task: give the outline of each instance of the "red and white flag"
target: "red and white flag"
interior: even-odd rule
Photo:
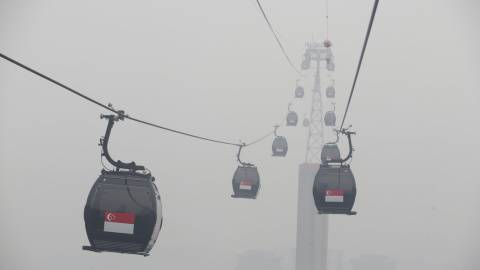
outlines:
[[[283,147],[277,147],[276,150],[276,152],[283,152]]]
[[[334,160],[335,158],[335,156],[327,156],[326,160]]]
[[[129,234],[133,234],[134,230],[134,226],[135,216],[134,214],[119,213],[113,212],[105,212],[104,230],[105,232],[109,232]]]
[[[343,190],[325,190],[325,202],[343,202]]]
[[[240,189],[247,190],[251,190],[251,187],[252,183],[250,182],[240,182]]]

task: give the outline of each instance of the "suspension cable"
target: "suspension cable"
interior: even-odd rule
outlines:
[[[349,98],[345,112],[340,129],[341,131],[349,108],[350,103],[353,93],[357,79],[359,73],[363,58],[366,48],[370,33],[373,23],[375,16],[375,15],[379,0],[376,0],[374,4],[368,28],[363,47],[356,72],[353,84]]]
[[[1,53],[0,52],[0,57],[1,57],[29,71],[57,85],[85,99],[91,102],[108,110],[133,121],[165,130],[179,134],[199,139],[217,143],[238,146],[248,146],[260,141],[264,139],[273,133],[273,131],[269,133],[261,138],[249,144],[243,144],[226,142],[212,139],[191,134],[172,129],[151,123],[135,118],[125,114],[121,111],[118,111],[95,100],[78,92],[67,86],[51,78],[24,65]]]
[[[277,41],[286,58],[294,70],[301,76],[303,76],[303,74],[297,70],[289,58],[284,49],[275,32],[268,19],[259,1],[260,0],[256,0],[257,3],[266,21]]]

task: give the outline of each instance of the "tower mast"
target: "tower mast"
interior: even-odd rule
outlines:
[[[330,57],[328,63],[332,62],[330,48],[321,43],[306,43],[307,47],[302,64],[302,70],[310,69],[312,62],[316,64],[316,69],[312,94],[312,99],[310,117],[310,122],[307,141],[305,163],[299,165],[298,209],[297,210],[297,232],[296,255],[296,270],[327,270],[328,238],[328,215],[318,215],[312,195],[312,189],[315,176],[321,162],[321,151],[325,141],[323,115],[320,74],[320,63]],[[332,70],[328,66],[327,70]]]

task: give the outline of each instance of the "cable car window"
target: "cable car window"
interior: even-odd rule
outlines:
[[[113,212],[126,213],[141,215],[148,214],[152,208],[151,192],[148,188],[125,186],[127,185],[112,185],[107,184],[103,185],[99,185],[92,202],[92,208],[97,209],[113,211]]]

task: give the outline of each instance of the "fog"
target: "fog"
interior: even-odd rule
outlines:
[[[83,212],[88,193],[101,170],[99,138],[104,135],[107,122],[98,116],[110,112],[0,58],[0,232],[0,268],[10,269],[237,269],[240,258],[253,254],[280,259],[281,270],[294,270],[295,257],[298,165],[305,161],[307,129],[281,126],[277,133],[288,138],[289,150],[286,158],[271,158],[272,136],[242,150],[242,160],[258,166],[262,187],[256,200],[233,199],[231,182],[236,166],[237,147],[195,139],[127,120],[115,124],[109,146],[113,159],[145,165],[155,177],[162,198],[164,223],[157,242],[148,257],[83,251],[81,246],[89,244],[85,231]],[[343,252],[342,269],[352,270],[352,261],[367,256],[380,256],[396,263],[396,269],[480,269],[480,243],[479,178],[480,70],[480,1],[408,1],[380,1],[362,67],[345,123],[358,133],[352,138],[355,150],[351,166],[356,179],[358,192],[354,208],[358,216],[330,216],[329,250]],[[275,124],[281,122],[293,97],[298,74],[289,64],[254,1],[20,1],[0,0],[0,52],[104,104],[110,103],[134,117],[173,129],[221,141],[250,143],[271,132]],[[337,120],[342,118],[348,100],[374,1],[328,1],[328,37],[332,42],[336,68],[334,74],[336,94]],[[294,66],[299,69],[306,42],[321,42],[327,38],[325,1],[269,1],[260,2]],[[305,101],[295,100],[292,106],[303,120]],[[306,82],[306,100],[310,102],[312,82]],[[343,137],[340,147],[346,154],[347,142]],[[267,268],[260,261],[250,269]]]

